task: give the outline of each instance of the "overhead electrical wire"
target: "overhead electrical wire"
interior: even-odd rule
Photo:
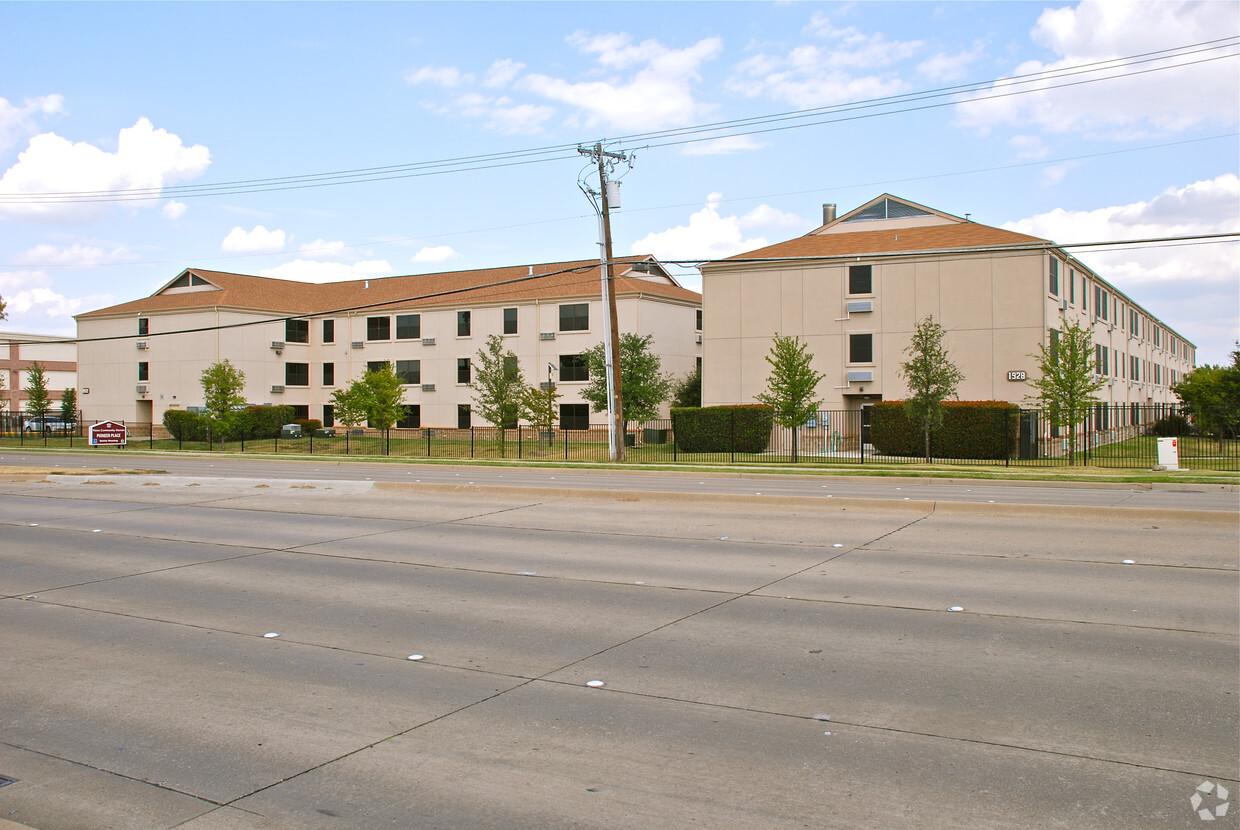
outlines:
[[[623,135],[607,140],[607,144],[647,142],[653,148],[809,127],[1028,94],[1170,70],[1240,56],[1240,37],[1233,36],[1184,46],[997,79],[840,104],[678,128]],[[40,205],[70,203],[135,201],[171,198],[189,198],[335,186],[545,163],[577,157],[577,143],[421,162],[302,175],[202,184],[120,190],[74,191],[34,193],[0,193],[0,204]],[[1111,73],[1055,84],[1058,80],[1099,73]],[[1161,61],[1169,63],[1131,71],[1127,69]],[[962,100],[958,96],[982,93]],[[1185,62],[1181,59],[1208,54]]]
[[[591,263],[585,265],[458,288],[444,290],[301,314],[284,315],[240,322],[149,333],[143,339],[238,329],[302,319],[339,315],[381,307],[391,307],[470,292],[513,285],[567,273],[589,274],[588,282],[593,285],[600,263]],[[1005,251],[1063,250],[1088,247],[1121,250],[1154,247],[1180,247],[1187,244],[1217,244],[1229,241],[1240,241],[1240,232],[1232,233],[1191,235],[1131,240],[1113,240],[1062,244],[1048,241],[951,249],[954,253],[989,253]],[[810,256],[796,257],[758,257],[754,258],[661,260],[661,264],[672,264],[697,267],[709,263],[760,263],[801,262],[814,259],[851,258],[855,255],[842,255],[835,257]],[[87,338],[63,338],[52,342],[81,344],[138,339],[138,335],[127,334]],[[899,256],[908,257],[933,252],[919,251],[867,253],[866,258],[874,259]],[[15,339],[10,342],[20,345],[50,342],[45,339],[34,341]],[[612,264],[632,263],[633,257],[611,259]]]

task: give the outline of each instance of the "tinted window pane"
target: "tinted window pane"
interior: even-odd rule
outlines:
[[[848,294],[867,294],[872,293],[872,265],[853,265],[849,267],[849,283]]]
[[[577,354],[571,355],[560,355],[559,373],[561,382],[589,381],[587,362],[584,355]]]
[[[285,363],[286,371],[285,386],[309,386],[309,363]]]
[[[849,337],[850,350],[849,355],[849,362],[856,363],[868,363],[873,362],[873,334],[851,334]]]
[[[420,314],[412,314],[410,315],[397,315],[396,320],[396,335],[397,339],[418,339],[421,337],[420,326]]]
[[[284,338],[286,342],[297,343],[309,343],[309,320],[301,319],[299,320],[286,320],[285,325],[286,329]]]
[[[386,340],[390,339],[390,317],[372,317],[367,319],[367,340]]]
[[[334,320],[323,320],[323,343],[334,343]]]
[[[560,316],[560,331],[583,331],[589,329],[589,307],[588,303],[563,305],[559,306]]]
[[[464,337],[470,336],[471,332],[471,315],[470,311],[457,311],[457,336]]]
[[[398,360],[396,363],[396,373],[401,379],[402,383],[407,384],[416,385],[421,383],[420,376],[420,360]]]
[[[505,308],[503,311],[503,334],[514,334],[518,332],[517,323],[517,308]]]
[[[560,430],[586,430],[589,426],[589,404],[560,404]]]

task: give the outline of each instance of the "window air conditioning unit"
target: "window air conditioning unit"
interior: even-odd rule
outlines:
[[[849,383],[858,382],[858,383],[873,382],[874,374],[872,370],[851,370],[847,372],[847,379]]]
[[[355,350],[364,348],[364,341],[351,341],[351,348]]]
[[[138,384],[136,387],[136,393],[143,395],[147,394],[148,390],[148,386],[145,384]]]
[[[552,331],[550,332],[540,332],[539,336],[541,341],[556,340],[556,332]]]
[[[436,343],[436,339],[433,337],[426,338],[422,338],[421,342],[423,346],[434,346]]]
[[[271,341],[270,348],[278,352],[282,350],[285,346],[285,343],[282,341]]]
[[[1068,308],[1068,302],[1067,298],[1061,298],[1060,303],[1060,309],[1065,312]]]
[[[874,309],[872,300],[860,300],[856,301],[847,301],[846,308],[847,313],[872,312]]]
[[[434,383],[427,383],[425,384],[421,384],[421,390],[425,392],[434,392],[436,387]]]
[[[149,341],[137,341],[136,346],[138,350],[149,350]]]
[[[273,393],[283,393],[286,388],[282,385],[272,385],[269,390]]]
[[[703,341],[703,336],[701,333],[697,333],[696,336],[696,343],[701,344]]]

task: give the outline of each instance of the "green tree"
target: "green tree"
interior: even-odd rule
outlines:
[[[60,409],[61,419],[66,423],[76,423],[77,419],[77,411],[78,407],[77,394],[75,388],[67,388],[62,395]]]
[[[671,408],[692,408],[701,407],[701,367],[697,365],[694,369],[679,379],[673,382]]]
[[[365,398],[367,419],[371,428],[387,431],[404,415],[402,379],[398,376],[390,362],[384,362],[381,366],[367,370],[362,380],[366,390]]]
[[[32,363],[28,369],[25,389],[27,396],[25,411],[32,416],[45,416],[51,408],[51,399],[48,391],[46,374],[42,365],[36,361]]]
[[[368,391],[361,379],[354,379],[347,388],[337,389],[331,396],[334,418],[347,427],[354,427],[366,421],[368,405]]]
[[[1203,365],[1187,373],[1180,382],[1171,389],[1183,403],[1186,411],[1192,418],[1199,433],[1214,436],[1218,441],[1221,450],[1225,439],[1240,436],[1240,342],[1232,352],[1232,366]]]
[[[506,456],[506,430],[517,426],[518,420],[525,414],[524,395],[526,384],[521,372],[516,354],[503,348],[504,342],[501,336],[492,334],[487,337],[485,348],[479,350],[469,386],[473,392],[474,407],[481,417],[500,431],[501,457]]]
[[[1046,411],[1052,426],[1069,428],[1069,466],[1074,464],[1077,427],[1086,419],[1092,407],[1100,400],[1094,393],[1105,381],[1095,373],[1095,352],[1091,329],[1081,327],[1077,321],[1067,323],[1061,319],[1062,330],[1048,329],[1050,344],[1039,344],[1038,353],[1029,355],[1036,361],[1040,376],[1025,381],[1037,391],[1026,399],[1036,402]]]
[[[661,372],[661,359],[649,350],[654,336],[625,333],[620,336],[620,383],[623,390],[621,420],[627,430],[628,422],[652,420],[658,416],[660,406],[669,399],[672,379]],[[581,392],[582,398],[592,405],[595,412],[607,411],[610,405],[606,385],[605,346],[601,343],[585,353],[589,382]]]
[[[782,336],[776,333],[770,351],[764,360],[773,367],[767,381],[766,391],[756,395],[758,401],[772,407],[774,420],[781,426],[792,430],[792,459],[795,464],[798,457],[797,429],[814,417],[822,403],[822,399],[816,397],[817,385],[826,376],[812,368],[813,355],[807,352],[807,344],[801,342],[798,336]]]
[[[931,430],[942,422],[943,416],[941,403],[948,398],[956,396],[959,383],[964,379],[963,373],[951,359],[943,343],[946,330],[930,315],[918,323],[905,353],[910,358],[900,365],[899,372],[906,381],[910,394],[904,408],[908,416],[922,424],[924,439],[924,455],[927,462],[931,461],[930,446]]]
[[[558,414],[558,402],[561,396],[554,384],[548,382],[545,389],[535,385],[528,385],[523,392],[523,404],[527,417],[532,425],[540,432],[540,438],[545,435],[549,442]]]
[[[215,431],[221,435],[227,434],[231,428],[234,420],[234,413],[246,403],[243,393],[245,382],[245,373],[226,360],[215,363],[202,371],[200,380],[204,395],[204,405]]]

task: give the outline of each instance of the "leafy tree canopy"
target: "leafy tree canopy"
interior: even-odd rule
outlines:
[[[245,385],[245,373],[226,360],[215,363],[202,371],[200,379],[204,394],[204,406],[212,420],[222,425],[228,425],[234,411],[245,404],[245,399],[242,393]]]
[[[1038,353],[1030,355],[1037,362],[1038,376],[1026,381],[1036,392],[1026,399],[1036,402],[1046,411],[1053,426],[1069,428],[1069,464],[1074,464],[1076,429],[1100,399],[1094,394],[1103,384],[1105,380],[1094,372],[1095,353],[1091,329],[1082,327],[1076,319],[1069,323],[1061,319],[1062,330],[1049,329],[1049,344],[1039,344]]]
[[[918,323],[909,345],[904,351],[910,358],[901,364],[899,371],[906,381],[910,393],[905,405],[906,414],[923,427],[925,458],[930,461],[930,433],[943,419],[941,402],[956,395],[959,384],[964,378],[963,373],[953,361],[943,344],[946,330],[930,315]]]
[[[668,400],[671,388],[671,377],[661,372],[661,359],[651,351],[652,335],[639,335],[635,333],[623,333],[620,338],[620,352],[619,356],[622,412],[621,419],[623,423],[647,421],[658,417],[660,405]],[[610,406],[606,384],[605,346],[601,343],[585,353],[590,383],[581,391],[582,398],[592,405],[595,412],[607,411]]]
[[[34,416],[45,416],[51,407],[51,399],[48,391],[46,374],[43,365],[35,361],[28,369],[25,390],[27,395],[26,412]]]
[[[470,386],[473,391],[474,410],[487,422],[500,429],[514,428],[524,413],[525,407],[523,402],[526,385],[515,354],[511,350],[505,351],[503,337],[493,334],[488,336],[485,347],[478,351]]]
[[[756,396],[758,401],[772,407],[774,418],[779,425],[786,428],[796,428],[805,424],[816,414],[823,401],[816,396],[817,385],[826,376],[812,368],[813,355],[807,351],[807,345],[796,336],[782,336],[776,333],[770,351],[765,359],[772,368],[767,380],[766,390]]]

